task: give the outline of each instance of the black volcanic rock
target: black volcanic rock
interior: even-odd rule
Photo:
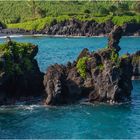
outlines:
[[[108,35],[113,29],[115,25],[111,20],[107,20],[106,22],[102,23],[97,23],[97,22],[93,20],[89,21],[80,21],[76,19],[72,19],[70,20],[66,20],[59,23],[55,22],[49,26],[45,26],[47,27],[41,31],[44,33],[50,35],[58,35],[75,36],[93,36]],[[123,35],[139,35],[140,33],[140,24],[132,22],[130,23],[125,23],[122,27],[123,31]]]
[[[9,40],[7,43],[3,44],[0,45],[0,53],[1,51],[0,60],[0,93],[1,91],[0,100],[0,104],[14,103],[16,99],[17,100],[18,100],[24,97],[26,101],[29,97],[38,97],[43,95],[43,89],[44,91],[43,82],[43,76],[44,74],[40,72],[37,62],[34,58],[36,55],[38,51],[38,47],[32,44],[28,43],[19,43]]]
[[[47,72],[45,76],[44,77],[44,81],[45,91],[47,91],[47,95],[46,104],[55,104],[66,103],[69,98],[68,97],[67,92],[68,94],[67,89],[65,85],[66,84],[65,81],[66,83],[65,71],[66,71],[64,66],[59,65],[55,64],[57,65],[51,66],[49,67]]]
[[[0,30],[0,35],[31,35],[37,33],[39,33],[34,31],[33,33],[33,31],[23,30],[25,29],[13,28],[7,28]]]
[[[119,26],[114,26],[114,31],[113,29],[109,35],[108,43],[108,47],[112,49],[115,49],[116,52],[119,52],[121,48],[119,46],[119,42],[122,36],[123,32],[122,28]]]
[[[126,23],[122,26],[123,30],[124,33],[122,34],[127,35],[132,35],[136,34],[140,35],[139,32],[140,34],[140,24],[131,22],[132,23]]]
[[[137,53],[132,54],[131,58],[132,57],[133,72],[133,76],[132,79],[135,80],[140,80],[140,51],[135,52]]]
[[[46,95],[46,104],[54,105],[58,105],[73,102],[83,98],[87,98],[91,102],[108,102],[112,103],[117,102],[121,102],[129,100],[131,94],[132,86],[131,78],[133,73],[132,58],[129,54],[126,58],[120,58],[118,53],[119,49],[118,44],[120,39],[122,35],[122,31],[121,27],[115,27],[113,31],[109,34],[109,44],[108,48],[103,49],[96,52],[89,52],[89,50],[85,48],[78,57],[76,62],[71,63],[69,62],[67,66],[60,65],[56,64],[48,68],[44,78],[44,83]]]
[[[115,25],[112,21],[113,20],[107,20],[106,22],[100,23],[97,22],[93,20],[88,21],[82,21],[73,18],[73,19],[61,21],[62,22],[57,22],[56,18],[52,21],[50,25],[48,25],[39,31],[33,30],[28,30],[16,28],[6,28],[6,26],[4,24],[0,23],[0,35],[14,35],[12,34],[20,35],[18,34],[26,35],[43,34],[52,35],[56,35],[73,36],[93,36],[108,35],[113,29]],[[126,23],[123,25],[122,26],[123,31],[123,35],[129,36],[130,35],[134,35],[139,36],[140,34],[140,24],[133,22],[129,22],[131,23]]]
[[[72,20],[63,21],[59,23],[55,23],[50,26],[46,26],[46,28],[42,31],[46,34],[51,35],[58,35],[79,36],[88,36],[103,35],[108,34],[112,29],[114,25],[112,21],[109,20],[105,23],[98,23],[95,21],[80,21],[76,19],[70,19]]]

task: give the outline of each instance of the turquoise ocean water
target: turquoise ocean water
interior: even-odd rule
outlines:
[[[0,107],[0,138],[70,138],[74,138],[72,139],[81,138],[85,139],[92,138],[140,138],[140,81],[133,81],[134,88],[132,92],[132,99],[130,103],[115,105],[98,104],[94,105],[85,105],[81,103],[80,104],[70,105],[58,107],[47,107],[39,105],[24,105],[8,106],[4,106]],[[107,38],[103,37],[99,38],[98,37],[92,38],[60,38],[38,37],[22,37],[18,38],[14,38],[12,39],[22,42],[30,42],[39,45],[39,52],[36,58],[38,61],[41,71],[46,71],[47,67],[52,64],[57,63],[65,64],[69,61],[73,61],[77,56],[82,49],[86,47],[92,50],[97,50],[107,45]],[[123,37],[121,40],[120,45],[122,49],[120,55],[127,52],[132,53],[140,49],[140,37]],[[0,44],[6,40],[4,39],[0,39]]]

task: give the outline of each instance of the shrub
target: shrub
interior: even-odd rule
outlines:
[[[48,17],[34,20],[26,22],[14,24],[7,24],[7,27],[10,28],[20,28],[28,30],[34,30],[39,31],[45,28],[46,25],[50,26],[51,24],[52,26],[55,20],[55,23],[57,23],[67,20],[72,20],[70,19],[74,18],[80,21],[95,21],[99,23],[103,23],[109,20],[112,20],[114,24],[121,26],[125,23],[131,22],[140,23],[140,16],[136,15],[137,16],[114,16],[110,15],[102,17],[93,17],[89,15],[88,16],[84,15],[77,15],[73,16],[63,15],[64,16],[52,17]]]
[[[129,11],[129,9],[128,4],[124,3],[119,3],[117,12],[118,16],[119,14],[122,15],[125,11]]]
[[[114,23],[115,24],[121,26],[125,23],[133,22],[138,23],[140,23],[140,16],[136,15],[138,16],[114,16],[112,19],[112,20]]]
[[[33,52],[33,48],[31,47],[34,46],[30,43],[23,43],[12,42],[3,44],[0,45],[1,61],[2,59],[1,63],[5,64],[3,66],[2,64],[1,70],[5,70],[3,71],[5,72],[9,75],[13,75],[15,73],[19,75],[24,74],[22,73],[26,70],[29,71],[31,70],[33,66],[31,60],[32,59],[31,56]]]
[[[99,13],[102,15],[108,15],[109,13],[109,12],[106,8],[102,7],[99,8]]]
[[[104,71],[104,65],[103,64],[99,64],[97,67],[98,69],[102,71],[103,69]]]
[[[86,78],[86,62],[90,60],[90,58],[86,57],[82,57],[84,58],[80,58],[78,61],[76,66],[77,70],[82,78]]]
[[[86,9],[85,8],[84,13],[89,14],[90,12],[90,10]]]
[[[123,58],[128,58],[128,55],[126,54],[124,54],[120,57]]]
[[[133,4],[133,10],[139,13],[140,13],[140,2],[137,2]]]
[[[118,63],[119,61],[119,57],[118,53],[117,53],[113,50],[112,49],[111,57],[111,61],[115,63]]]
[[[35,20],[22,23],[13,24],[9,24],[7,25],[9,29],[10,28],[19,28],[29,30],[34,30],[39,31],[45,28],[46,25],[50,26],[54,21],[54,19],[58,22],[64,21],[65,20],[70,19],[69,16],[61,16],[57,17],[51,17],[43,18]]]
[[[44,18],[46,15],[46,10],[42,9],[39,7],[37,7],[37,12],[39,16],[39,17]]]
[[[113,14],[114,16],[117,10],[117,7],[113,5],[112,5],[108,8],[109,12],[112,12]]]

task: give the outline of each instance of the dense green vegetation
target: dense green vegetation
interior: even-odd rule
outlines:
[[[7,27],[12,28],[21,28],[29,30],[37,30],[37,31],[42,29],[47,25],[45,24],[50,25],[54,22],[59,22],[70,19],[70,17],[68,16],[60,16],[55,18],[53,17],[48,17],[35,20],[31,21],[29,21],[21,23],[11,24],[7,24]]]
[[[109,15],[120,15],[118,16],[125,15],[135,15],[140,13],[140,2],[127,1],[122,2],[104,1],[58,1],[39,1],[30,0],[26,1],[0,1],[0,20],[1,20],[6,23],[11,23],[24,22],[29,20],[33,20],[39,18],[48,17],[48,16],[52,17],[56,17],[61,15],[65,15],[72,16],[79,15],[87,17],[101,17]]]
[[[103,64],[99,64],[97,67],[100,71],[104,70],[104,65]]]
[[[38,31],[42,29],[47,25],[51,25],[54,21],[56,22],[60,22],[65,20],[69,20],[73,18],[69,16],[67,16],[63,15],[65,16],[52,17],[48,17],[35,20],[31,21],[29,21],[21,23],[11,24],[7,24],[7,27],[10,28],[22,28],[28,30],[34,30]],[[140,16],[136,15],[138,16],[113,16],[99,17],[85,18],[81,16],[75,16],[73,17],[81,21],[89,21],[93,20],[99,23],[105,22],[110,19],[111,20],[112,20],[114,24],[119,25],[123,25],[124,23],[131,22],[131,21],[136,23],[140,23]]]
[[[77,70],[82,78],[86,78],[86,62],[90,60],[90,58],[88,57],[82,57],[84,58],[80,58],[78,61],[76,66]]]
[[[112,50],[111,57],[111,61],[114,62],[118,62],[119,60],[119,55],[114,51],[116,50]]]
[[[8,24],[7,26],[11,28],[22,28],[31,30],[32,29],[36,30],[40,30],[44,28],[46,24],[50,25],[55,20],[58,22],[68,19],[74,18],[78,19],[82,21],[89,20],[94,20],[98,22],[104,22],[109,19],[111,19],[115,24],[120,25],[124,24],[124,23],[132,21],[135,22],[140,23],[140,2],[126,1],[95,1],[79,1],[81,0],[72,1],[66,0],[68,1],[41,1],[30,0],[26,1],[0,1],[0,21],[4,22],[4,23]]]
[[[29,71],[32,69],[32,64],[31,60],[32,62],[31,56],[33,52],[34,48],[33,50],[33,45],[29,43],[21,43],[13,42],[12,40],[12,42],[1,44],[0,45],[0,71],[3,72],[3,71],[10,75],[13,75],[14,73],[19,74],[23,74],[24,70]]]

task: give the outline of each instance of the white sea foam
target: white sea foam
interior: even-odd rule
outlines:
[[[26,110],[33,111],[35,109],[45,107],[42,105],[5,105],[0,107],[0,111],[4,111],[17,110]]]
[[[25,35],[8,35],[6,36],[0,36],[0,38],[7,38],[7,36],[11,37],[12,38],[23,37]]]
[[[7,36],[8,36],[12,38],[26,37],[48,37],[61,38],[67,38],[65,39],[72,38],[97,38],[108,37],[106,35],[92,36],[87,37],[89,36],[74,36],[68,35],[70,36],[64,35],[54,35],[40,34],[34,34],[32,35],[10,35],[0,36],[0,38],[7,38]],[[140,36],[122,36],[125,37],[133,37],[131,38],[136,37],[140,37]]]

